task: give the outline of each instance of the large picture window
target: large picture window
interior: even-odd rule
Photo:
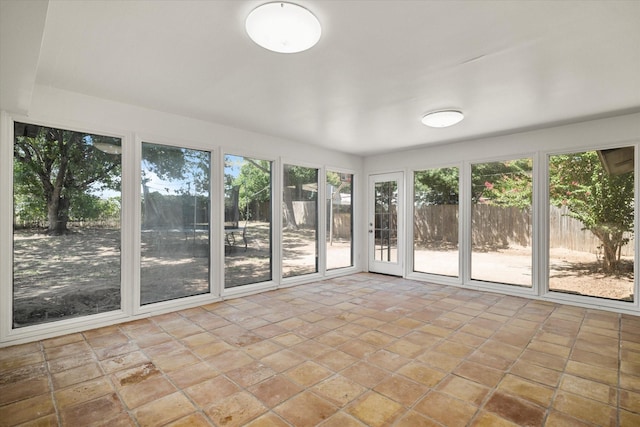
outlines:
[[[282,247],[282,271],[283,277],[291,277],[318,272],[317,254],[318,246],[317,234],[318,226],[318,169],[291,165],[284,165],[283,188],[283,213],[282,218],[283,224]]]
[[[472,189],[471,193],[472,235],[471,279],[532,288],[532,178],[533,162],[531,157],[513,160],[473,164],[471,168]]]
[[[121,306],[121,258],[120,253],[121,231],[121,140],[118,138],[16,122],[14,128],[13,191],[13,328],[118,310]]]
[[[225,155],[224,179],[225,202],[224,219],[225,275],[225,289],[233,287],[272,280],[272,199],[271,195],[272,181],[272,162],[263,160],[231,155]]]
[[[549,156],[549,289],[553,291],[615,300],[634,301],[634,244],[633,237],[635,196],[634,191],[634,147],[625,147],[616,149],[579,152]]]
[[[141,184],[142,216],[141,233],[140,300],[142,305],[200,294],[209,293],[210,243],[210,152],[164,145],[142,143]]]
[[[327,209],[326,264],[327,271],[328,270],[353,266],[353,207],[352,203],[353,197],[353,192],[352,188],[353,176],[352,174],[327,171],[327,191],[326,195],[327,199]]]
[[[415,171],[414,179],[414,271],[440,275],[458,277],[459,271],[458,229],[459,207],[459,172],[457,167]]]

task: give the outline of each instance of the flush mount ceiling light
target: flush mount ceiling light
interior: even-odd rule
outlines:
[[[257,7],[249,14],[246,20],[246,30],[251,39],[259,45],[269,50],[281,53],[296,53],[309,49],[319,41],[321,34],[320,22],[309,10],[296,4],[285,2],[271,2]]]
[[[456,124],[460,122],[464,117],[463,112],[456,110],[440,110],[442,111],[437,111],[426,114],[422,119],[422,123],[430,127],[439,128],[448,127]]]

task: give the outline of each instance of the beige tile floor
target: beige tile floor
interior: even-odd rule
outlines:
[[[640,426],[640,317],[636,317],[364,273],[251,296],[67,336],[0,349],[0,425],[139,426],[380,426]]]

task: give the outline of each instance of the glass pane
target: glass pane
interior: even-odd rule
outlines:
[[[326,262],[328,270],[338,268],[349,267],[353,265],[353,253],[352,242],[353,238],[352,197],[352,187],[353,175],[350,174],[327,171],[327,240],[326,244],[327,250],[327,258]]]
[[[282,263],[283,277],[290,277],[317,272],[317,217],[318,169],[288,165],[284,165],[283,187],[283,259]]]
[[[271,177],[272,163],[268,161],[229,155],[225,155],[225,221],[224,225],[225,241],[225,288],[272,280],[271,227]]]
[[[141,182],[142,208],[141,253],[141,305],[201,294],[209,292],[210,240],[209,224],[210,200],[210,152],[154,144],[142,143],[142,178]]]
[[[120,240],[121,182],[121,140],[116,138],[20,123],[15,123],[13,190],[14,197],[13,270],[13,324],[14,328],[116,310],[121,306]]]
[[[374,261],[397,262],[397,196],[398,186],[396,181],[388,181],[386,182],[377,182],[375,185],[375,218],[374,231],[375,235],[374,252]]]
[[[528,287],[532,287],[532,172],[533,160],[528,158],[509,161],[484,163],[472,165],[472,249],[471,279]]]
[[[550,156],[549,161],[549,194],[550,198],[549,239],[549,290],[616,300],[634,301],[634,237],[633,233],[634,219],[634,147],[624,147],[617,149],[592,151]]]
[[[458,168],[441,168],[414,172],[414,271],[457,277],[459,273],[458,225],[459,215],[459,173]]]

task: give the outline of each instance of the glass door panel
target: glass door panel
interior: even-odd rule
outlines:
[[[209,227],[210,207],[210,152],[171,146],[142,143],[141,185],[142,207],[140,293],[141,305],[202,294],[209,292],[210,246],[210,231]]]
[[[317,233],[318,235],[318,169],[291,165],[284,165],[283,188],[283,202],[282,219],[283,223],[282,250],[282,274],[284,278],[314,273],[318,271],[317,253],[318,249]]]
[[[457,167],[418,171],[414,172],[414,221],[413,270],[418,272],[457,277],[459,273],[459,251],[458,247],[459,215],[459,172]]]
[[[327,270],[353,266],[353,214],[352,199],[353,193],[352,188],[353,176],[352,174],[327,171],[327,211],[326,266]]]
[[[549,291],[559,292],[622,301],[634,302],[634,239],[635,207],[634,178],[635,173],[634,146],[613,149],[581,152],[549,156]]]
[[[474,164],[471,167],[472,181],[471,208],[472,218],[472,242],[471,279],[527,287],[532,287],[532,182],[533,160],[528,158],[513,160]]]
[[[394,174],[374,175],[370,176],[370,195],[369,248],[369,271],[402,276],[402,251],[400,238],[402,227],[402,173],[392,173]]]
[[[13,173],[14,228],[13,235],[13,327],[16,328],[118,310],[121,306],[121,140],[117,138],[15,122]]]
[[[229,288],[272,280],[272,225],[271,221],[272,213],[271,181],[272,162],[268,161],[232,155],[225,155],[224,184],[225,198],[224,225],[225,269],[225,288]]]

